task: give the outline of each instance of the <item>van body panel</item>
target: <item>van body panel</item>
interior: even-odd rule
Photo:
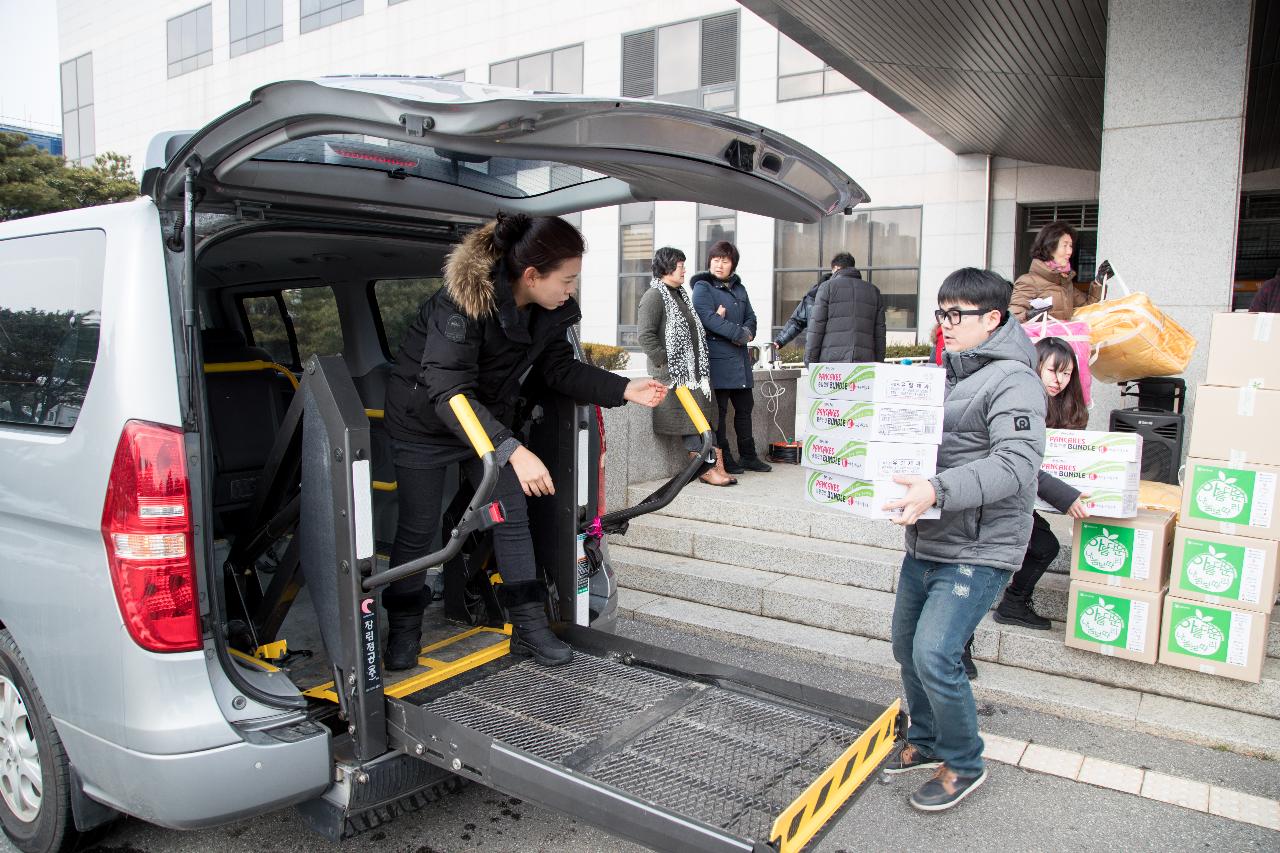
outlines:
[[[90,797],[122,812],[173,829],[198,829],[256,815],[319,796],[331,783],[332,761],[327,730],[317,726],[314,734],[288,743],[266,733],[248,733],[246,738],[214,749],[169,755],[160,755],[132,750],[86,732],[65,720],[57,719],[57,728]]]

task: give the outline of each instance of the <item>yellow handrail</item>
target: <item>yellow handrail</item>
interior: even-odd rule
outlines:
[[[296,392],[299,387],[298,380],[291,370],[277,363],[259,360],[252,361],[205,363],[204,372],[208,374],[248,372],[267,370],[272,370],[286,377]]]
[[[465,395],[456,393],[449,401],[450,407],[457,418],[473,447],[481,458],[495,451],[491,440],[480,423]]]
[[[695,400],[689,387],[681,385],[675,387],[675,393],[693,424],[698,434],[709,432],[711,428],[700,407]]]

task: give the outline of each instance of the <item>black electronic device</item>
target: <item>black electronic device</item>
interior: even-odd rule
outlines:
[[[1111,412],[1109,430],[1115,432],[1131,432],[1140,434],[1143,439],[1143,446],[1140,471],[1142,480],[1176,484],[1185,436],[1185,417],[1181,412],[1139,407],[1116,409]]]
[[[1148,377],[1121,383],[1121,398],[1137,398],[1137,408],[1144,409],[1179,413],[1183,412],[1186,394],[1186,381],[1179,377]]]

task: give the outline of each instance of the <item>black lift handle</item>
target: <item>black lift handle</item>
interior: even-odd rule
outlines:
[[[449,400],[449,405],[481,460],[483,468],[481,481],[459,523],[450,533],[448,540],[440,550],[364,578],[362,584],[364,591],[370,592],[406,577],[423,572],[433,566],[443,564],[457,555],[461,550],[467,537],[471,532],[488,527],[503,520],[504,513],[500,505],[492,504],[490,498],[499,474],[495,449],[465,395],[457,394]]]

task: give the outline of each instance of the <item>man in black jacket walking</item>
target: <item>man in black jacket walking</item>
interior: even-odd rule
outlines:
[[[880,362],[884,360],[886,348],[886,326],[884,301],[880,291],[871,283],[862,279],[852,255],[842,252],[833,259],[834,272],[830,280],[819,287],[807,331],[805,354],[805,364],[841,362]]]
[[[797,337],[803,334],[806,330],[818,290],[824,283],[830,279],[834,269],[830,272],[823,273],[819,281],[813,285],[796,306],[788,320],[772,343],[776,351],[780,350]]]

